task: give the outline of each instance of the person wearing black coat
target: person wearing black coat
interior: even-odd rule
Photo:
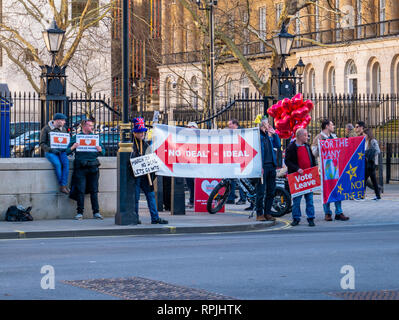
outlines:
[[[308,137],[307,129],[299,128],[296,133],[296,140],[290,143],[286,150],[285,157],[285,163],[288,170],[288,174],[295,173],[303,174],[304,170],[313,167],[317,165],[315,158],[312,153],[311,146],[307,143]],[[315,226],[314,222],[315,212],[313,202],[313,192],[304,195],[306,203],[306,213],[309,226]],[[293,206],[292,211],[293,221],[290,225],[295,226],[299,224],[301,216],[300,203],[302,198],[302,194],[293,198]]]

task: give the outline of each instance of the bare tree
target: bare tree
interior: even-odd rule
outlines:
[[[39,78],[41,65],[45,65],[49,59],[48,53],[43,44],[42,33],[54,18],[60,29],[65,30],[65,36],[55,60],[57,65],[62,66],[70,65],[76,76],[69,74],[69,81],[77,80],[69,83],[75,88],[86,86],[86,90],[95,86],[99,80],[94,74],[89,74],[93,68],[91,55],[95,53],[106,54],[107,50],[103,50],[107,43],[101,41],[93,41],[94,34],[97,26],[110,18],[110,14],[114,1],[109,1],[103,5],[99,5],[99,0],[87,0],[86,2],[61,0],[57,1],[51,0],[4,0],[3,5],[3,18],[0,24],[0,45],[12,63],[8,73],[22,72],[34,90],[40,92]],[[71,5],[81,6],[71,12]],[[97,69],[101,69],[101,65],[97,63]],[[84,59],[88,62],[85,67]],[[79,59],[82,62],[79,67]],[[79,54],[80,58],[76,59]]]

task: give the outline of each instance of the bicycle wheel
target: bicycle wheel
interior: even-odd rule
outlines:
[[[276,187],[275,194],[272,207],[271,214],[274,217],[280,217],[288,213],[291,207],[291,197],[290,193],[286,190],[280,187]]]
[[[210,214],[214,214],[218,212],[222,208],[225,203],[226,202],[231,190],[231,185],[229,181],[226,181],[222,180],[212,191],[207,201],[207,210]]]

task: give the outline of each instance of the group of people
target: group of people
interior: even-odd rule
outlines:
[[[311,145],[308,142],[309,138],[307,130],[303,128],[298,129],[295,134],[295,138],[291,142],[286,149],[285,154],[285,165],[287,166],[288,174],[297,172],[301,175],[305,169],[317,166],[317,159],[319,156],[319,140],[333,139],[337,138],[333,121],[326,119],[321,122],[321,131],[314,139]],[[366,128],[364,121],[359,121],[354,128],[352,125],[346,127],[347,131],[347,137],[358,136],[366,136],[366,144],[365,149],[366,161],[365,182],[370,176],[376,196],[373,200],[377,201],[381,199],[379,187],[376,178],[376,167],[378,163],[378,155],[380,152],[377,141],[374,137],[371,128]],[[309,226],[315,226],[314,220],[315,218],[315,210],[313,202],[313,193],[308,193],[304,195],[306,206],[306,215]],[[300,206],[302,195],[293,198],[292,209],[292,220],[291,225],[295,226],[300,223],[301,215],[301,210]],[[346,221],[350,218],[344,214],[341,201],[334,202],[335,210],[334,220]],[[323,204],[324,218],[327,221],[333,221],[332,214],[330,203]],[[266,196],[263,216],[269,215]],[[275,132],[269,131],[269,137],[275,136]],[[266,190],[270,187],[266,185]],[[263,212],[258,212],[258,216]],[[264,163],[263,168],[267,167]]]
[[[103,219],[99,209],[98,197],[99,177],[99,168],[100,164],[98,157],[105,154],[105,150],[101,142],[91,151],[80,152],[78,148],[77,135],[72,136],[66,148],[52,147],[50,140],[51,132],[66,133],[65,124],[67,118],[64,114],[56,113],[51,121],[42,129],[40,137],[40,145],[46,157],[53,165],[59,185],[60,191],[77,201],[77,213],[74,219],[79,220],[83,219],[84,205],[84,197],[86,193],[90,194],[93,215],[94,219]],[[281,149],[281,141],[266,117],[260,122],[260,132],[262,171],[262,178],[256,180],[256,221],[275,221],[271,213],[276,185],[276,171],[278,166],[277,151]],[[307,129],[301,128],[296,131],[295,136],[286,149],[284,162],[287,168],[288,174],[297,172],[301,175],[305,169],[316,166],[319,155],[318,143],[320,139],[336,139],[334,122],[327,119],[321,122],[321,131],[314,139],[312,145],[308,143],[309,137]],[[346,127],[346,137],[359,136],[366,136],[366,161],[365,182],[370,176],[376,196],[373,200],[378,201],[381,197],[376,177],[376,170],[380,150],[371,128],[366,128],[366,124],[362,121],[358,121],[354,127],[350,123]],[[149,208],[152,224],[167,224],[169,221],[159,218],[153,185],[154,174],[136,177],[135,190],[136,214],[138,215],[140,191],[144,193]],[[149,146],[145,139],[146,129],[143,118],[135,118],[132,138],[133,146],[132,158],[138,157],[145,154]],[[314,226],[315,211],[313,201],[313,193],[304,194],[306,205],[306,213],[309,226]],[[301,214],[300,204],[302,196],[293,197],[292,210],[292,227],[300,224]],[[81,121],[81,132],[85,135],[94,135],[94,119]],[[334,202],[335,210],[334,220],[348,221],[349,217],[344,215],[341,201]],[[190,193],[189,205],[194,205],[194,179],[187,178],[186,182]],[[71,190],[68,187],[69,162],[68,155],[75,154],[71,184]],[[330,203],[322,205],[326,221],[333,221]],[[229,121],[228,126],[231,130],[240,128],[238,121],[234,119]],[[234,203],[235,193],[235,185],[233,184],[231,193],[227,203]],[[240,189],[240,199],[237,204],[244,204],[246,200],[244,191]],[[188,128],[198,128],[196,123],[190,122]]]
[[[51,121],[41,130],[40,139],[40,146],[43,151],[45,156],[50,162],[53,165],[61,193],[67,194],[72,199],[77,201],[77,212],[74,218],[77,220],[82,220],[84,211],[84,200],[85,194],[89,193],[92,207],[93,218],[102,220],[103,216],[101,215],[98,201],[99,179],[100,174],[99,169],[100,163],[97,157],[105,155],[105,149],[100,140],[93,150],[87,151],[80,151],[77,139],[77,135],[72,136],[68,145],[63,148],[59,146],[52,148],[51,139],[51,133],[66,133],[65,125],[67,118],[63,113],[56,113]],[[145,194],[150,212],[152,224],[167,224],[167,221],[159,217],[156,205],[153,184],[154,176],[150,175],[136,178],[135,190],[136,214],[138,215],[140,191],[141,189]],[[132,121],[134,126],[132,139],[133,145],[133,151],[131,154],[131,159],[145,154],[149,144],[144,140],[146,129],[143,118],[136,118]],[[86,135],[94,135],[94,131],[95,119],[89,119],[81,121],[81,134]],[[73,171],[71,182],[71,189],[68,188],[69,162],[68,156],[74,154]]]

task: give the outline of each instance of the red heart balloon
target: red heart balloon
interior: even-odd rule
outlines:
[[[306,107],[300,107],[302,108],[293,111],[291,115],[293,118],[299,120],[305,118],[305,117],[308,113],[308,108]]]
[[[313,102],[310,100],[306,100],[308,101],[304,101],[306,102],[304,103],[306,107],[309,111],[309,113],[313,110],[314,106]]]
[[[282,102],[281,107],[282,105],[283,111],[284,111],[288,113],[290,112],[291,106],[291,100],[288,98],[286,98],[282,100]]]

